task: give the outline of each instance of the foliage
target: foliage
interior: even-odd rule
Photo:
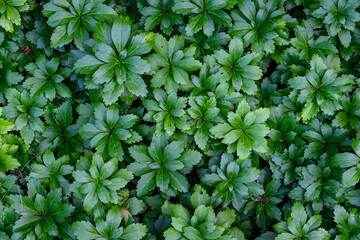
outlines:
[[[184,15],[195,14],[189,20],[186,26],[185,30],[187,35],[192,36],[193,34],[202,30],[204,34],[210,37],[213,33],[215,29],[215,23],[221,24],[228,27],[232,25],[231,18],[227,13],[223,11],[224,8],[229,7],[229,1],[221,0],[210,1],[204,0],[175,0],[175,4],[173,9],[176,13]]]
[[[122,214],[119,208],[117,208],[114,206],[107,212],[106,216],[100,217],[96,219],[95,227],[90,221],[83,221],[75,222],[72,227],[74,231],[75,236],[80,240],[105,239],[114,240],[118,239],[125,240],[138,240],[143,239],[147,231],[146,225],[139,224],[133,223],[126,227],[120,227],[122,220]]]
[[[223,154],[221,158],[220,166],[212,167],[213,173],[211,174],[203,175],[202,182],[209,185],[215,186],[215,191],[212,193],[216,196],[221,198],[223,206],[226,207],[231,202],[235,209],[239,209],[242,205],[244,196],[251,195],[257,192],[263,193],[263,191],[260,186],[257,185],[255,181],[259,178],[260,174],[260,170],[255,168],[242,168],[241,163],[234,161],[233,155]]]
[[[66,164],[70,161],[68,156],[64,156],[59,159],[55,159],[54,155],[49,149],[45,151],[43,156],[42,163],[34,163],[32,166],[33,171],[30,176],[37,179],[45,186],[49,186],[51,190],[61,188],[64,193],[68,195],[70,194],[69,189],[69,181],[63,176],[71,174],[74,169],[73,166]]]
[[[117,193],[117,191],[126,186],[129,181],[133,179],[133,174],[125,169],[117,169],[117,159],[112,159],[106,162],[102,158],[100,155],[96,154],[92,157],[91,164],[88,163],[88,169],[72,171],[72,174],[75,180],[70,186],[70,190],[75,193],[83,196],[83,203],[85,211],[90,211],[99,203],[112,203],[116,204],[119,203],[120,197]]]
[[[263,194],[258,194],[258,196],[252,196],[250,200],[245,204],[244,212],[248,214],[252,213],[256,213],[256,221],[257,225],[263,229],[266,229],[270,225],[272,220],[281,220],[281,209],[276,205],[281,202],[283,197],[286,190],[285,188],[281,188],[281,181],[273,179],[264,186],[264,190]]]
[[[4,116],[8,119],[15,123],[15,130],[20,130],[20,133],[26,144],[30,144],[33,140],[36,132],[42,132],[46,129],[43,121],[40,117],[45,113],[43,109],[46,104],[46,100],[43,95],[36,97],[30,97],[29,91],[25,90],[19,91],[11,87],[6,93],[6,97],[10,103],[4,107]]]
[[[144,97],[147,93],[146,84],[140,75],[150,71],[150,65],[144,60],[140,56],[149,52],[151,48],[144,40],[144,35],[131,36],[131,27],[129,18],[122,16],[116,19],[111,27],[105,23],[100,23],[95,26],[94,35],[94,39],[97,43],[92,46],[92,51],[94,55],[89,54],[84,56],[75,63],[74,68],[75,72],[83,74],[92,74],[92,78],[88,79],[85,83],[88,89],[97,89],[101,88],[103,92],[102,97],[106,105],[108,105],[116,102],[120,96],[129,95],[141,96]]]
[[[291,209],[291,216],[287,218],[286,222],[280,222],[275,225],[275,229],[280,233],[275,239],[277,240],[288,239],[305,238],[310,240],[321,239],[330,239],[330,235],[324,228],[320,228],[321,223],[322,219],[321,215],[314,215],[309,218],[307,213],[304,208],[299,202],[295,202]]]
[[[29,9],[29,5],[26,0],[2,0],[0,3],[0,15],[1,13],[0,22],[0,26],[4,28],[5,30],[9,32],[13,32],[14,30],[14,24],[17,25],[21,25],[21,19],[20,12],[23,12],[28,10]]]
[[[174,134],[176,128],[183,130],[189,129],[189,125],[187,121],[184,109],[186,106],[187,98],[181,97],[178,98],[174,93],[167,95],[165,91],[157,88],[154,92],[154,96],[155,100],[149,99],[144,100],[143,104],[145,108],[148,112],[144,116],[144,121],[149,121],[156,122],[155,131],[156,135],[160,136],[165,133],[170,136]]]
[[[122,146],[120,141],[124,141],[128,143],[133,143],[141,140],[141,136],[135,131],[130,128],[134,126],[138,119],[136,115],[131,114],[125,115],[119,115],[119,109],[114,104],[107,108],[101,103],[96,103],[94,107],[94,123],[88,123],[80,127],[79,132],[82,137],[90,139],[90,145],[95,148],[98,152],[103,154],[104,156],[108,155],[112,157],[117,157],[122,160],[123,152]]]
[[[35,0],[0,0],[0,240],[60,239],[185,240],[205,240],[360,239],[359,225],[360,189],[360,0],[36,0]]]
[[[278,111],[272,111],[268,120],[267,121],[268,126],[272,128],[269,134],[268,145],[271,150],[278,153],[282,153],[286,148],[292,144],[300,145],[302,142],[300,136],[299,136],[305,129],[303,125],[297,124],[296,117],[290,113],[285,115],[281,115]]]
[[[274,53],[276,45],[284,45],[289,43],[289,40],[287,36],[287,24],[291,25],[297,20],[292,19],[290,15],[286,14],[285,10],[283,6],[284,2],[283,0],[267,1],[260,0],[262,1],[240,0],[237,9],[232,10],[232,17],[235,23],[230,30],[231,35],[242,37],[244,38],[245,46],[249,46],[251,44],[252,51],[263,54]]]
[[[197,164],[201,160],[201,155],[198,151],[184,149],[184,143],[179,141],[173,141],[169,143],[166,136],[158,137],[154,136],[149,147],[139,145],[129,148],[130,155],[134,158],[135,162],[130,164],[127,168],[137,176],[141,176],[136,188],[138,196],[143,196],[147,194],[157,186],[160,192],[166,195],[174,196],[178,192],[185,192],[188,190],[189,186],[188,182],[185,177],[180,171],[183,169],[189,168]]]
[[[250,106],[244,99],[238,106],[236,112],[229,112],[227,116],[227,122],[214,126],[210,131],[215,137],[224,139],[221,142],[228,145],[227,149],[229,153],[235,152],[236,150],[238,156],[241,160],[246,158],[250,155],[250,151],[254,150],[260,153],[264,153],[268,150],[265,137],[271,130],[263,124],[269,116],[270,112],[268,108],[260,108],[254,111],[250,111]]]
[[[190,131],[194,131],[194,139],[199,148],[204,149],[208,141],[210,133],[210,129],[213,125],[221,122],[222,120],[218,115],[220,111],[216,106],[216,99],[213,97],[198,96],[196,97],[189,97],[189,105],[191,106],[188,110],[190,126]]]
[[[291,43],[296,49],[300,50],[300,56],[307,61],[311,60],[312,56],[317,55],[324,57],[327,55],[337,54],[337,50],[335,46],[331,44],[329,36],[319,36],[315,38],[316,36],[313,29],[308,21],[304,21],[301,27],[299,24],[295,30],[295,36],[297,37],[291,39]]]
[[[190,211],[179,204],[173,204],[166,202],[162,208],[164,214],[168,213],[171,217],[171,223],[173,227],[165,231],[164,234],[166,240],[175,239],[187,239],[191,240],[210,239],[222,239],[227,240],[244,239],[242,232],[235,228],[231,229],[231,225],[235,222],[235,211],[230,209],[222,211],[219,211],[216,215],[214,208],[210,205],[209,207],[210,198],[206,193],[202,193],[203,189],[195,186],[195,191],[191,197],[191,203],[193,210]],[[234,238],[237,236],[242,238]]]
[[[341,100],[342,109],[335,117],[332,123],[332,125],[336,126],[337,127],[344,127],[349,126],[354,129],[358,129],[359,116],[360,96],[359,92],[350,99],[350,97],[343,96]]]
[[[14,233],[11,239],[37,238],[35,239],[53,239],[53,237],[58,236],[64,239],[71,239],[72,235],[70,230],[70,226],[66,221],[66,220],[74,210],[73,206],[64,203],[62,198],[61,191],[59,188],[46,192],[45,188],[36,180],[33,179],[28,182],[28,197],[23,197],[11,195],[10,198],[13,202],[12,206],[20,217],[13,226]]]
[[[153,44],[153,48],[156,53],[149,56],[149,62],[152,66],[152,69],[156,72],[152,78],[151,83],[151,87],[158,88],[164,86],[167,92],[173,92],[178,90],[180,84],[187,85],[189,82],[188,72],[194,71],[200,69],[202,65],[199,61],[194,59],[195,49],[193,46],[182,50],[184,46],[184,39],[178,36],[174,36],[167,41],[163,36],[158,34],[154,36]]]
[[[260,68],[256,65],[260,55],[254,53],[244,55],[244,49],[242,41],[240,38],[233,38],[229,44],[229,53],[228,53],[222,49],[215,52],[214,56],[217,62],[221,67],[220,70],[223,77],[225,81],[231,80],[232,85],[237,92],[241,89],[250,95],[254,95],[257,91],[257,87],[254,81],[258,80],[262,77],[262,72]]]
[[[93,31],[96,24],[112,18],[116,16],[116,12],[108,6],[102,4],[104,0],[84,0],[80,1],[74,0],[52,0],[44,5],[43,15],[48,17],[47,23],[51,26],[55,28],[51,38],[50,46],[54,48],[63,46],[74,40],[75,45],[81,49],[83,42],[89,38],[89,31]]]
[[[315,17],[322,19],[325,26],[329,35],[332,37],[337,35],[339,38],[342,45],[349,47],[351,40],[351,32],[354,31],[356,22],[360,21],[360,14],[354,10],[360,6],[360,2],[353,0],[346,0],[348,1],[340,0],[331,1],[331,2],[324,0],[320,0],[320,7],[311,14]]]
[[[321,124],[318,119],[313,119],[309,124],[311,129],[303,133],[303,138],[307,140],[309,143],[304,153],[304,158],[309,158],[320,157],[323,153],[327,153],[330,157],[337,153],[339,148],[349,145],[349,143],[346,138],[348,133],[348,131],[344,129],[340,129],[332,127],[327,124]]]
[[[353,140],[352,145],[353,148],[356,154],[355,154],[348,152],[340,153],[336,154],[333,158],[333,163],[334,165],[342,168],[347,169],[343,174],[342,177],[342,183],[344,187],[349,187],[353,186],[357,183],[359,182],[360,178],[360,150],[360,141],[358,140]]]
[[[58,68],[60,63],[60,58],[54,58],[49,61],[44,57],[46,56],[42,56],[36,59],[36,63],[27,65],[26,68],[33,77],[27,78],[23,85],[25,88],[29,89],[31,97],[36,97],[44,93],[45,97],[51,101],[54,100],[55,96],[58,95],[62,97],[67,98],[71,97],[70,89],[62,82],[64,79],[68,78],[71,73],[71,69],[67,68]]]
[[[336,72],[334,69],[330,69],[325,65],[324,60],[317,55],[315,55],[310,62],[311,69],[306,70],[306,76],[298,76],[288,80],[290,86],[294,89],[290,95],[299,102],[305,104],[301,114],[302,119],[306,121],[316,116],[320,109],[327,115],[333,115],[335,111],[341,109],[341,105],[339,103],[340,97],[346,92],[351,90],[352,80],[348,77],[344,76],[342,77],[338,77]]]
[[[343,206],[337,205],[334,208],[334,221],[335,221],[337,225],[336,225],[338,232],[338,233],[335,239],[342,239],[351,238],[358,239],[360,234],[359,230],[356,226],[356,223],[360,221],[360,215],[354,208],[349,214]]]
[[[17,159],[13,157],[18,150],[18,146],[14,145],[8,143],[3,141],[3,136],[7,134],[14,126],[14,125],[7,121],[2,118],[0,118],[0,164],[1,162],[0,168],[0,172],[7,172],[8,170],[12,170],[20,166],[21,166]],[[2,108],[0,108],[0,117],[2,112]]]
[[[48,105],[45,112],[44,116],[46,125],[45,126],[46,130],[45,131],[40,138],[43,137],[43,138],[39,144],[39,150],[42,152],[48,149],[57,150],[61,153],[70,154],[75,151],[77,152],[81,152],[83,151],[81,143],[78,137],[78,133],[80,126],[79,124],[73,124],[73,116],[71,104],[68,101],[61,104],[57,109],[52,105]]]
[[[181,17],[172,11],[172,7],[174,6],[174,0],[161,1],[163,0],[153,0],[149,2],[149,6],[145,7],[140,11],[144,18],[145,22],[144,26],[146,31],[152,30],[159,25],[161,30],[168,35],[172,34],[173,29],[173,25],[179,25],[182,21]]]
[[[329,162],[326,154],[321,156],[318,165],[311,164],[306,167],[300,167],[296,170],[300,173],[299,174],[302,179],[299,183],[299,186],[292,189],[288,196],[296,200],[302,200],[306,202],[311,202],[314,211],[319,212],[323,209],[324,205],[329,206],[338,202],[335,195],[342,187],[340,182],[336,180],[338,175],[336,169],[332,169],[328,166]]]

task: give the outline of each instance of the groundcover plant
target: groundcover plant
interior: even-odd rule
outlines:
[[[31,240],[104,240],[301,240],[360,240],[360,0],[0,0],[0,240]]]

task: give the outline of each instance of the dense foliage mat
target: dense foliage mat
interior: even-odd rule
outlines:
[[[0,240],[98,239],[145,240],[272,240],[309,239],[360,240],[360,0],[75,0],[0,0]]]

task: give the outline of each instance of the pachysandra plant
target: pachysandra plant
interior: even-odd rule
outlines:
[[[197,51],[202,55],[208,54],[212,54],[215,50],[220,50],[223,46],[227,45],[231,38],[229,34],[225,33],[226,32],[215,31],[212,35],[211,37],[206,36],[204,33],[200,32],[197,33],[192,36],[185,36],[186,41],[196,46],[197,46]],[[220,25],[219,28],[221,28]]]
[[[12,206],[20,217],[15,223],[13,228],[14,232],[11,238],[16,240],[27,239],[39,239],[43,240],[52,239],[56,236],[67,240],[72,238],[73,234],[70,226],[66,219],[68,218],[75,209],[72,205],[65,203],[60,188],[55,189],[48,192],[45,189],[36,179],[30,179],[27,185],[28,189],[28,196],[10,195]]]
[[[355,31],[356,22],[360,21],[360,14],[354,10],[360,6],[360,2],[353,0],[333,0],[335,1],[320,0],[319,2],[320,6],[312,14],[313,16],[322,20],[326,28],[328,33],[331,37],[338,36],[342,45],[347,48],[350,44],[352,39],[352,32]]]
[[[227,149],[229,153],[237,152],[237,156],[242,160],[248,158],[252,150],[261,153],[268,152],[267,143],[265,138],[270,131],[270,130],[264,123],[268,118],[271,112],[266,108],[260,108],[252,112],[248,103],[244,100],[239,103],[235,112],[228,112],[226,123],[218,124],[210,129],[210,132],[217,138],[222,138],[222,143],[227,145]]]
[[[10,38],[11,35],[8,33],[4,32],[0,32],[0,54],[1,52],[0,59],[0,66],[3,67],[4,67],[4,61],[9,62],[16,66],[18,64],[15,62],[11,61],[11,60],[8,54],[16,52],[18,49],[19,51],[19,47],[17,42]],[[6,71],[11,70],[9,69],[3,69]],[[13,70],[15,69],[10,69]]]
[[[72,72],[71,68],[59,67],[60,63],[60,58],[52,58],[49,62],[44,55],[36,59],[36,64],[30,64],[26,66],[26,70],[33,76],[28,78],[24,81],[23,86],[29,90],[32,97],[36,97],[44,94],[47,99],[53,101],[57,95],[62,97],[67,98],[71,97],[71,93],[69,88],[62,82],[69,77]]]
[[[213,97],[211,98],[203,96],[199,96],[195,97],[189,97],[189,105],[191,106],[187,111],[189,115],[189,121],[190,127],[189,131],[194,131],[194,139],[199,148],[204,149],[206,146],[209,138],[210,132],[210,128],[215,124],[222,122],[221,118],[218,115],[220,111],[216,106],[216,99]]]
[[[152,67],[153,76],[151,80],[151,87],[158,88],[164,86],[168,93],[175,92],[179,89],[179,85],[189,85],[189,72],[191,72],[200,69],[202,66],[201,62],[194,58],[196,48],[193,46],[183,49],[185,44],[183,37],[179,36],[174,36],[167,41],[162,35],[156,34],[152,43],[155,53],[149,56],[148,60]]]
[[[275,240],[282,240],[302,238],[310,240],[315,240],[319,239],[326,240],[330,239],[330,234],[325,229],[320,227],[321,225],[322,219],[321,215],[314,215],[309,217],[303,206],[299,202],[295,202],[291,209],[291,215],[285,220],[287,221],[280,222],[275,225],[275,229],[280,234],[276,236]]]
[[[104,4],[103,5],[104,0],[52,0],[44,5],[43,14],[48,18],[47,22],[50,26],[55,28],[51,38],[51,47],[54,48],[61,47],[73,41],[78,48],[82,49],[84,41],[88,40],[89,36],[89,32],[93,32],[95,24],[111,19],[116,16],[116,12],[110,7]]]
[[[263,190],[261,186],[255,182],[259,178],[260,174],[260,170],[253,167],[242,166],[241,161],[235,160],[233,156],[228,154],[223,154],[221,158],[220,165],[211,167],[213,173],[204,175],[201,180],[205,184],[216,187],[213,194],[218,197],[222,199],[222,204],[225,208],[231,203],[234,208],[238,210],[243,204],[244,200],[244,196],[262,194]]]
[[[194,14],[194,16],[190,18],[187,25],[185,29],[186,35],[191,36],[193,35],[201,30],[206,36],[210,37],[215,30],[215,23],[223,25],[227,27],[231,27],[232,25],[231,17],[224,10],[229,7],[231,7],[233,1],[219,0],[214,1],[202,0],[174,0],[175,4],[172,9],[175,12],[179,14],[186,15]]]
[[[290,184],[300,175],[296,170],[296,168],[303,165],[306,161],[303,156],[305,151],[304,147],[299,147],[294,144],[290,144],[289,148],[285,149],[283,153],[281,154],[277,152],[271,155],[270,168],[272,170],[274,179],[281,179],[286,186]]]
[[[72,228],[74,231],[74,235],[80,240],[106,239],[113,240],[141,240],[145,236],[147,231],[147,227],[143,224],[133,223],[125,227],[121,227],[123,217],[122,213],[120,209],[114,206],[106,212],[106,216],[102,216],[96,219],[95,225],[89,221],[80,221],[73,223]]]
[[[75,63],[74,67],[75,73],[87,74],[92,75],[89,80],[85,83],[88,89],[102,89],[102,96],[104,103],[108,105],[116,102],[120,96],[128,98],[128,95],[141,96],[143,97],[147,95],[147,87],[141,75],[150,71],[150,65],[140,56],[147,53],[151,50],[151,46],[145,40],[146,36],[142,35],[131,36],[131,23],[129,19],[124,16],[120,16],[115,19],[112,26],[102,22],[96,25],[93,36],[96,43],[92,47],[93,53],[84,56]],[[129,98],[130,103],[133,99]]]
[[[234,21],[233,27],[229,31],[231,35],[243,38],[245,46],[249,46],[251,43],[251,50],[257,53],[266,54],[273,53],[277,45],[285,45],[289,43],[287,25],[295,25],[297,21],[287,14],[283,6],[285,1],[281,0],[272,0],[268,1],[264,0],[259,1],[241,0],[238,5],[238,8],[233,10],[231,14]]]
[[[258,99],[262,99],[261,106],[266,107],[268,107],[275,104],[279,98],[276,91],[277,89],[277,85],[272,83],[273,80],[268,78],[264,78],[262,82],[258,91],[257,90],[256,96]]]
[[[316,36],[310,22],[304,21],[301,26],[297,26],[295,30],[295,36],[297,37],[291,39],[291,43],[296,49],[300,50],[300,56],[309,62],[314,55],[318,55],[323,58],[327,55],[335,54],[338,52],[335,46],[331,42],[329,36]]]
[[[0,168],[0,173],[5,173],[9,170],[12,170],[20,166],[21,166],[17,159],[13,157],[14,153],[18,150],[18,146],[10,144],[7,143],[2,140],[3,136],[3,135],[8,134],[8,132],[14,128],[14,124],[11,123],[7,121],[2,118],[0,118],[0,162],[1,163]],[[1,117],[2,112],[2,108],[0,108],[0,117]]]
[[[360,141],[354,139],[352,143],[352,147],[355,152],[355,154],[351,152],[345,152],[336,154],[332,159],[333,164],[338,167],[343,168],[346,170],[343,174],[342,177],[342,183],[345,188],[348,188],[353,186],[359,182],[360,180]]]
[[[331,126],[325,123],[321,124],[318,119],[313,119],[308,125],[312,128],[303,133],[303,138],[307,140],[309,143],[304,153],[304,158],[311,158],[320,157],[323,153],[327,153],[331,158],[335,154],[341,149],[345,147],[350,145],[350,141],[347,137],[348,131],[344,129],[331,127]]]
[[[29,5],[27,0],[1,0],[0,3],[0,15],[1,13],[0,22],[0,26],[6,30],[4,31],[13,32],[14,30],[14,25],[21,25],[21,19],[20,12],[23,12],[28,10],[29,9]]]
[[[272,80],[274,80],[279,77],[279,82],[284,83],[295,76],[304,76],[308,67],[308,62],[302,58],[301,59],[300,54],[298,50],[294,48],[287,48],[286,50],[281,53],[280,58],[279,60],[281,64],[280,64],[276,67],[276,71],[271,75],[276,78]],[[284,97],[283,102],[284,105],[287,106],[285,99],[289,97]],[[302,109],[302,106],[298,107]],[[283,105],[280,105],[281,108]]]
[[[315,55],[310,62],[311,69],[306,70],[306,76],[299,76],[288,80],[290,87],[294,89],[291,94],[292,98],[301,103],[306,103],[302,111],[301,116],[304,121],[310,120],[317,115],[320,110],[325,114],[332,115],[341,108],[339,101],[342,95],[351,90],[353,82],[351,78],[346,76],[338,76],[337,72],[333,69],[330,69],[325,65],[324,60],[317,55]]]
[[[125,169],[118,169],[118,160],[114,158],[106,162],[103,159],[100,155],[94,153],[90,165],[87,161],[87,168],[84,167],[80,170],[73,171],[72,174],[75,180],[70,186],[70,190],[76,194],[83,197],[83,206],[86,211],[91,212],[95,208],[97,204],[118,204],[121,198],[117,191],[125,187],[128,182],[134,178],[131,172]]]
[[[312,164],[305,167],[299,167],[297,170],[300,176],[299,186],[292,189],[289,194],[290,197],[298,201],[304,201],[307,203],[311,203],[313,210],[317,212],[322,212],[324,205],[329,207],[333,204],[337,204],[337,199],[335,194],[340,190],[342,186],[340,182],[336,180],[339,175],[336,171],[329,166],[330,161],[325,153],[320,158],[318,165]]]
[[[297,123],[295,115],[290,113],[285,115],[278,112],[279,111],[274,110],[270,112],[270,116],[266,123],[271,129],[269,134],[269,138],[267,141],[269,148],[272,152],[281,153],[288,147],[293,143],[299,145],[303,143],[300,135],[305,129],[303,125]]]
[[[33,172],[29,175],[32,177],[39,180],[44,186],[48,187],[52,190],[56,189],[61,188],[66,195],[70,195],[69,186],[69,181],[65,177],[73,172],[74,167],[68,164],[69,162],[69,156],[65,155],[60,158],[56,159],[53,153],[48,148],[45,152],[42,158],[42,162],[38,163],[34,163],[32,166]]]
[[[70,101],[63,102],[56,110],[54,105],[48,105],[45,112],[44,116],[46,124],[44,133],[38,138],[41,139],[39,145],[39,151],[43,153],[46,149],[50,149],[54,150],[57,149],[60,154],[70,154],[73,152],[77,152],[81,153],[83,150],[82,145],[80,141],[80,137],[78,135],[80,124],[73,123],[74,117]]]
[[[149,5],[141,9],[141,13],[145,21],[144,27],[146,31],[152,30],[159,25],[162,31],[168,35],[170,35],[173,31],[173,26],[181,24],[182,22],[181,16],[180,16],[172,11],[172,7],[174,6],[174,0],[165,0],[167,1],[159,0],[152,0],[147,2]]]
[[[359,212],[355,209],[353,209],[349,212],[343,207],[340,205],[336,205],[334,208],[334,220],[336,223],[337,233],[335,239],[335,240],[348,239],[359,239],[360,237],[360,231],[358,227],[358,223],[360,220],[360,216]]]
[[[199,163],[201,159],[201,154],[195,150],[185,150],[184,142],[176,141],[169,142],[166,136],[158,137],[154,136],[149,147],[140,145],[132,146],[129,150],[130,154],[134,159],[136,161],[128,165],[128,169],[136,176],[141,176],[137,184],[136,190],[138,196],[142,196],[147,195],[155,189],[155,186],[164,195],[174,196],[179,192],[186,192],[189,188],[189,184],[183,173],[181,170],[190,168]]]
[[[26,33],[26,40],[36,45],[37,49],[43,49],[45,53],[46,56],[50,56],[53,54],[53,50],[50,46],[51,28],[45,23],[41,21],[37,20],[35,20],[34,24],[34,28],[33,30]]]
[[[188,99],[184,97],[177,97],[175,93],[171,93],[168,95],[164,90],[160,89],[154,89],[154,96],[155,100],[149,99],[144,100],[143,104],[147,112],[144,116],[144,121],[156,122],[155,128],[155,132],[157,136],[161,136],[165,133],[169,135],[169,136],[173,135],[176,129],[184,130],[188,130],[190,126],[187,120],[185,108],[187,104]]]
[[[4,94],[7,90],[10,87],[16,85],[24,79],[24,76],[17,71],[18,63],[10,58],[9,55],[19,50],[17,43],[10,41],[9,40],[4,33],[0,32],[0,68],[2,68],[2,71],[0,73],[0,103],[3,104],[4,102]]]
[[[242,40],[239,38],[233,38],[229,44],[229,53],[222,49],[214,52],[214,57],[220,67],[221,74],[221,78],[225,81],[230,81],[232,88],[233,86],[237,92],[241,90],[250,95],[254,95],[257,90],[257,86],[255,81],[259,80],[262,76],[262,71],[259,66],[257,66],[260,59],[260,55],[255,53],[244,54],[244,48]]]
[[[220,83],[220,72],[218,68],[207,62],[205,62],[201,68],[199,72],[199,74],[192,74],[191,77],[191,81],[189,85],[189,91],[191,88],[191,96],[207,96],[208,94],[212,94],[215,89]]]
[[[360,120],[360,93],[356,93],[352,98],[344,96],[342,97],[341,102],[342,110],[337,113],[333,121],[332,120],[332,125],[338,127],[346,127],[350,126],[353,129],[357,129],[359,128]]]
[[[3,240],[10,240],[10,238],[12,231],[12,227],[14,223],[16,220],[16,213],[13,208],[6,204],[5,207],[0,201],[0,238]]]
[[[360,12],[360,0],[44,0],[0,0],[0,240],[77,240],[243,240],[247,239],[266,240],[360,240]]]
[[[242,95],[238,92],[233,90],[229,83],[225,82],[224,83],[220,83],[214,90],[214,92],[208,92],[208,96],[216,98],[217,106],[220,110],[219,115],[222,119],[226,119],[228,113],[236,109],[236,107],[243,99]]]
[[[230,85],[228,81],[226,82],[221,81],[222,75],[220,71],[218,66],[211,66],[206,62],[201,69],[198,76],[192,74],[192,82],[189,91],[191,88],[191,97],[199,96],[208,97],[216,102],[216,106],[219,110],[219,117],[223,119],[226,118],[227,113],[235,109],[235,105],[240,102],[242,98],[240,93],[234,90]]]
[[[27,90],[22,90],[21,92],[11,87],[5,94],[9,104],[3,108],[3,115],[8,119],[15,123],[15,129],[20,131],[20,134],[24,140],[26,144],[30,144],[33,140],[36,132],[42,132],[45,130],[45,126],[41,118],[40,118],[44,113],[43,109],[46,104],[46,100],[44,96],[33,97],[32,98]]]
[[[223,234],[225,230],[221,225],[231,225],[235,219],[234,214],[231,210],[220,212],[216,215],[212,207],[208,207],[201,205],[197,208],[195,210],[192,216],[189,213],[189,212],[180,205],[174,205],[174,216],[172,219],[172,223],[174,228],[171,228],[165,231],[164,234],[166,240],[178,240],[182,239],[189,240],[214,239],[219,238],[226,240],[234,240],[237,238],[234,238],[230,235]],[[215,226],[218,224],[219,226]]]
[[[132,128],[138,120],[138,116],[132,114],[124,115],[120,115],[119,109],[116,105],[112,105],[107,108],[101,103],[96,103],[94,107],[94,123],[88,123],[80,127],[79,132],[82,137],[90,140],[90,146],[96,149],[100,153],[105,156],[116,157],[120,160],[122,159],[124,152],[123,154],[122,142],[131,143],[137,142],[141,140],[141,136],[135,131]]]
[[[162,209],[163,213],[168,216],[171,220],[172,227],[168,229],[163,233],[166,240],[200,240],[205,239],[240,240],[244,240],[245,238],[243,233],[235,227],[232,227],[235,221],[235,211],[230,209],[225,210],[215,213],[215,210],[211,204],[211,200],[208,194],[200,187],[196,185],[194,188],[195,192],[190,196],[191,210],[187,209],[180,204],[172,204],[166,201]]]
[[[256,196],[252,196],[247,202],[244,207],[244,212],[247,214],[256,214],[256,221],[257,225],[263,229],[267,229],[270,225],[273,219],[274,220],[280,221],[282,213],[279,207],[277,206],[283,199],[284,194],[286,190],[280,186],[282,186],[279,180],[274,179],[268,182],[264,188],[264,193],[260,195]]]

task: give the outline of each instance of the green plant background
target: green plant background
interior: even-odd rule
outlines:
[[[349,240],[360,239],[360,57],[360,0],[40,0],[0,0],[0,240],[68,239],[177,240],[253,240],[324,239]]]

